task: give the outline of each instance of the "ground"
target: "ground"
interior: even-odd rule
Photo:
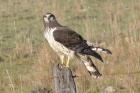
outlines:
[[[46,89],[53,92],[52,77],[52,68],[54,64],[59,63],[59,59],[49,46],[43,35],[43,22],[42,17],[46,12],[50,12],[54,13],[57,17],[58,21],[62,24],[66,25],[73,29],[79,33],[85,38],[93,42],[97,42],[101,46],[107,48],[111,50],[113,54],[112,56],[108,56],[101,54],[106,62],[105,64],[99,62],[93,58],[94,61],[103,75],[103,76],[100,80],[93,79],[88,75],[84,67],[81,62],[73,60],[72,61],[70,66],[74,73],[80,76],[76,80],[78,91],[78,93],[102,93],[106,89],[112,87],[115,93],[140,93],[140,68],[140,51],[139,53],[140,43],[140,0],[60,0],[0,0],[0,39],[0,93],[35,93],[37,90],[42,91],[46,91]]]

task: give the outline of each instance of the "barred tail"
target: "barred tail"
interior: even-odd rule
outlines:
[[[99,52],[102,52],[108,54],[112,54],[112,52],[108,49],[103,48],[99,47],[92,47],[92,50]]]
[[[97,68],[92,61],[90,57],[86,57],[88,58],[86,60],[82,60],[82,61],[84,64],[90,75],[95,78],[98,78],[102,76],[102,73],[101,75]]]

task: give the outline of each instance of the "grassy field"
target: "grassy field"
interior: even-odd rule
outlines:
[[[76,79],[78,93],[140,93],[140,0],[0,0],[0,64],[0,93],[53,93],[53,80],[51,79],[52,75],[52,68],[54,64],[59,63],[59,59],[49,46],[43,35],[43,20],[42,16],[47,12],[51,12],[55,14],[59,22],[70,27],[79,33],[85,38],[93,42],[99,43],[100,46],[107,48],[111,50],[113,54],[112,56],[102,54],[105,61],[106,59],[106,64],[98,62],[93,58],[100,71],[103,75],[103,79],[94,79],[89,76],[81,62],[73,60],[70,67],[76,75],[81,76]],[[113,92],[104,92],[108,87],[112,88]],[[51,92],[44,92],[49,91]]]

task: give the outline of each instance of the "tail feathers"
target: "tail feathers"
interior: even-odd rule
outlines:
[[[103,48],[99,47],[94,47],[91,49],[98,52],[102,52],[108,54],[112,54],[112,52],[108,49]]]
[[[112,54],[112,53],[109,49],[101,48],[103,47],[98,47],[98,45],[96,44],[90,43],[92,42],[87,41],[87,43],[92,49],[93,50],[98,52],[102,52],[108,54]]]
[[[97,53],[94,51],[90,49],[84,49],[83,54],[85,54],[93,56],[98,59],[102,62],[103,62],[103,60],[101,56]]]
[[[98,78],[102,76],[102,73],[101,75],[97,68],[89,57],[88,56],[87,60],[82,60],[84,64],[90,75],[94,78]]]

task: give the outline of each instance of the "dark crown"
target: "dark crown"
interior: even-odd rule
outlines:
[[[48,22],[53,21],[55,20],[55,16],[51,13],[47,13],[47,14],[43,16],[44,20],[44,21]]]

